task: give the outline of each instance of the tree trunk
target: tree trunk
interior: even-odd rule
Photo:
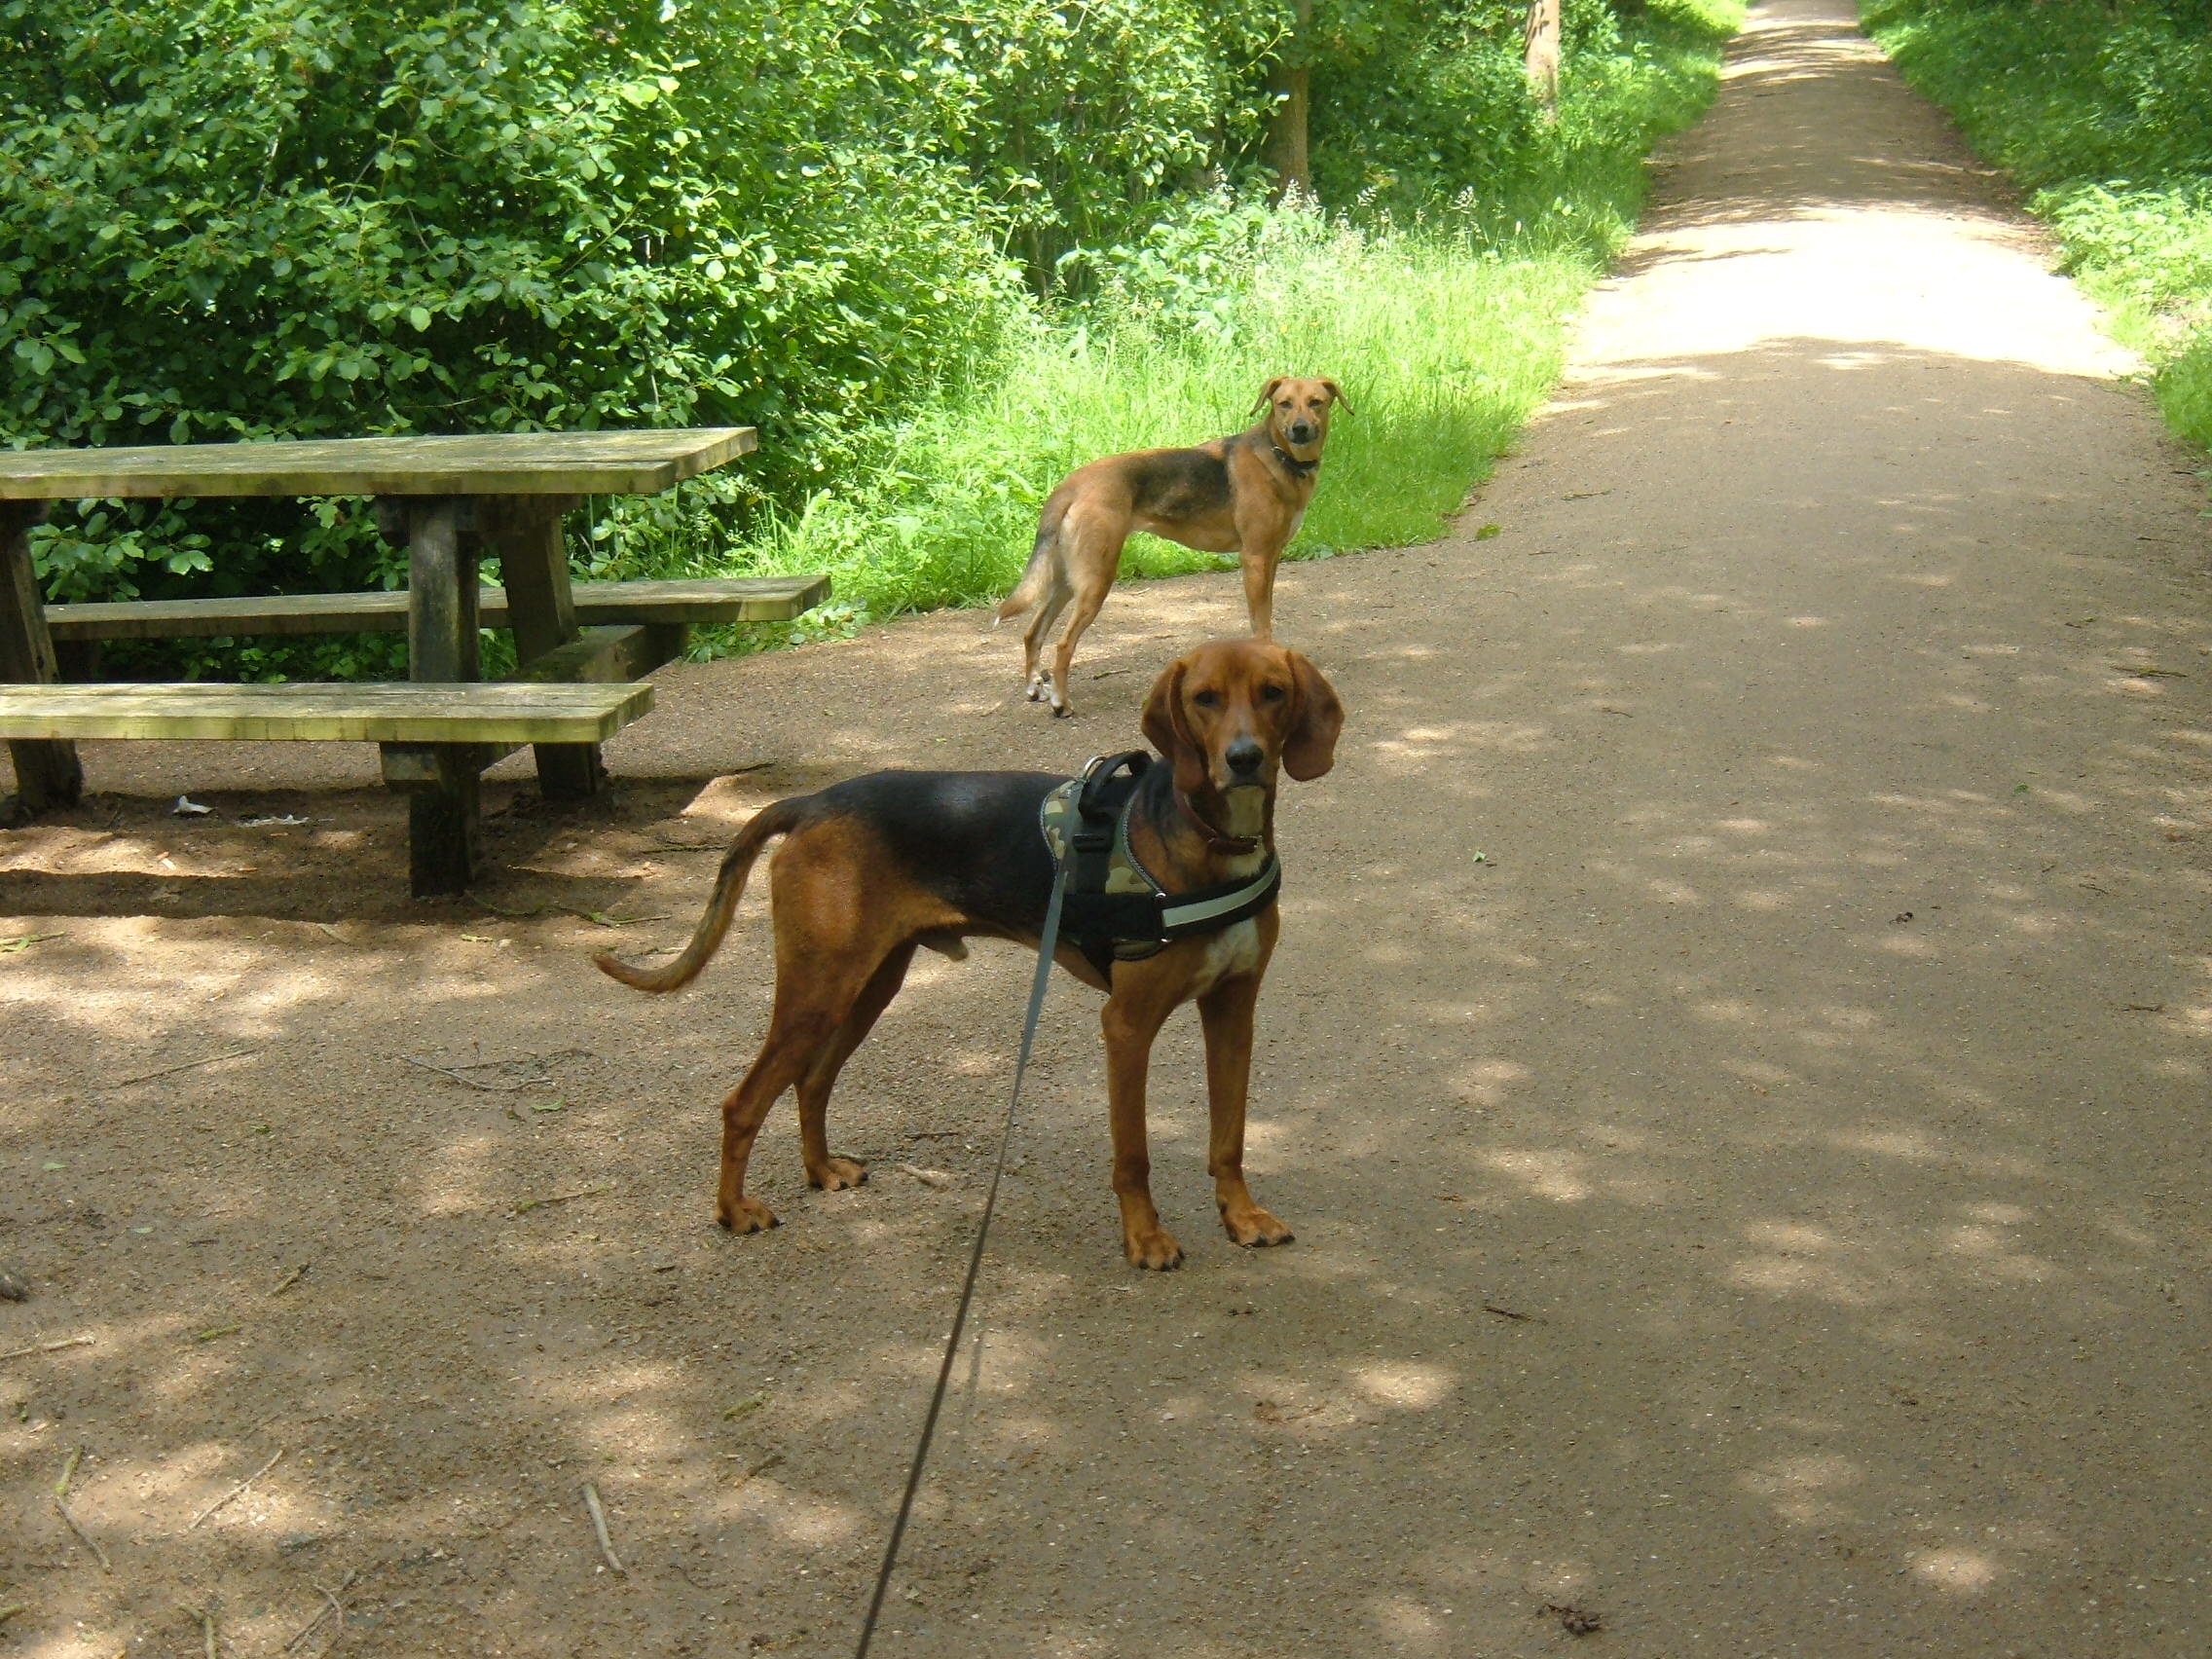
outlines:
[[[1561,66],[1561,0],[1530,0],[1525,32],[1525,64],[1527,73],[1538,102],[1548,112],[1556,111]]]
[[[1309,134],[1309,74],[1307,62],[1312,24],[1312,0],[1294,0],[1295,28],[1271,66],[1268,83],[1272,104],[1266,148],[1266,161],[1277,178],[1277,200],[1294,190],[1310,195],[1312,186]]]

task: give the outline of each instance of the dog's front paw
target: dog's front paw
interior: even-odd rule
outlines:
[[[843,1191],[865,1185],[867,1179],[866,1165],[859,1161],[831,1156],[820,1166],[806,1171],[810,1186],[828,1192]]]
[[[1129,1232],[1124,1235],[1124,1253],[1132,1265],[1148,1271],[1172,1271],[1182,1266],[1184,1254],[1178,1242],[1163,1229],[1156,1227],[1144,1232]]]
[[[780,1225],[778,1218],[766,1204],[756,1198],[741,1196],[720,1205],[718,1210],[718,1221],[725,1230],[742,1235],[765,1231]]]
[[[1295,1236],[1291,1229],[1266,1209],[1254,1205],[1237,1211],[1224,1210],[1222,1216],[1225,1229],[1233,1242],[1245,1248],[1260,1248],[1292,1243]]]

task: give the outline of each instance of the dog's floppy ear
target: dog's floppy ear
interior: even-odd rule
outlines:
[[[1334,752],[1345,719],[1342,704],[1330,683],[1304,655],[1294,650],[1286,650],[1297,690],[1297,704],[1291,728],[1281,755],[1283,768],[1295,781],[1309,781],[1327,773],[1333,765]]]
[[[1320,384],[1325,387],[1334,401],[1342,404],[1347,414],[1356,414],[1340,386],[1332,379],[1323,379]]]
[[[1272,404],[1276,390],[1288,377],[1277,376],[1271,379],[1262,389],[1249,413],[1256,414],[1266,409]]]
[[[1152,688],[1142,715],[1141,728],[1146,738],[1173,767],[1176,785],[1187,794],[1203,787],[1206,781],[1203,756],[1186,728],[1182,713],[1182,687],[1186,664],[1179,658],[1162,671]]]

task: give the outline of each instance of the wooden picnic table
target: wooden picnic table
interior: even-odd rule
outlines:
[[[411,880],[418,895],[461,891],[476,870],[481,771],[490,744],[535,740],[540,783],[548,795],[575,797],[605,787],[596,739],[649,706],[649,685],[554,685],[534,701],[530,685],[483,686],[478,648],[480,558],[497,557],[523,680],[604,680],[585,656],[561,530],[562,514],[585,495],[656,494],[755,449],[753,427],[640,431],[401,437],[0,453],[0,680],[21,692],[7,729],[21,813],[77,800],[84,776],[69,735],[341,737],[387,742],[387,778],[411,785]],[[29,552],[28,534],[55,499],[332,496],[373,496],[384,535],[408,550],[409,674],[420,694],[380,704],[372,687],[271,686],[226,702],[209,686],[58,687],[54,639]],[[101,715],[138,722],[99,724]]]

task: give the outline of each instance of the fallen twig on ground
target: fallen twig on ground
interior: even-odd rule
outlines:
[[[742,1486],[757,1476],[781,1464],[785,1460],[782,1454],[770,1454],[738,1473],[736,1485]],[[724,1454],[724,1460],[742,1460],[749,1455],[744,1453]]]
[[[202,1625],[204,1659],[219,1659],[220,1651],[218,1632],[213,1607],[211,1603],[207,1607],[197,1607],[183,1604],[181,1608]]]
[[[103,1086],[107,1089],[118,1089],[176,1073],[252,1054],[261,1051],[256,1048],[247,1048],[158,1069]]]
[[[488,1082],[465,1076],[459,1070],[438,1065],[417,1057],[402,1055],[407,1062],[434,1072],[463,1086],[485,1091],[511,1092],[527,1088],[550,1086],[553,1081],[550,1077],[536,1076],[516,1081]],[[480,1062],[485,1065],[502,1064],[507,1062]]]
[[[112,1563],[103,1548],[82,1529],[66,1507],[67,1492],[86,1448],[80,1444],[68,1456],[52,1493],[54,1506],[73,1535],[92,1553],[105,1572],[113,1573]]]
[[[617,1575],[626,1575],[626,1570],[612,1547],[602,1502],[594,1485],[587,1483],[581,1489],[598,1542],[609,1567]]]
[[[518,1201],[513,1207],[511,1214],[520,1215],[536,1208],[552,1206],[591,1197],[604,1195],[613,1189],[606,1186],[601,1186],[570,1193]]]
[[[956,1177],[946,1172],[922,1168],[908,1163],[900,1163],[899,1168],[932,1189],[943,1190],[954,1184]]]
[[[1522,1322],[1541,1322],[1538,1316],[1505,1308],[1497,1305],[1486,1302],[1482,1305],[1483,1310],[1513,1321]]]
[[[303,1263],[290,1271],[276,1284],[270,1294],[274,1297],[282,1294],[310,1271],[312,1264]]]
[[[237,1498],[272,1468],[285,1454],[286,1449],[280,1447],[262,1466],[203,1511],[187,1526],[187,1530],[195,1530],[205,1520]]]
[[[73,1535],[92,1553],[105,1572],[112,1573],[112,1562],[98,1542],[84,1531],[64,1504],[56,1498],[55,1505],[57,1513]]]
[[[311,1586],[326,1599],[327,1605],[317,1610],[313,1617],[286,1644],[286,1652],[295,1651],[327,1618],[335,1616],[341,1631],[344,1625],[344,1609],[339,1598],[356,1578],[357,1573],[350,1568],[335,1591],[320,1585]]]
[[[82,1346],[90,1346],[95,1340],[90,1335],[37,1344],[0,1353],[0,1361],[36,1354],[41,1354]]]

